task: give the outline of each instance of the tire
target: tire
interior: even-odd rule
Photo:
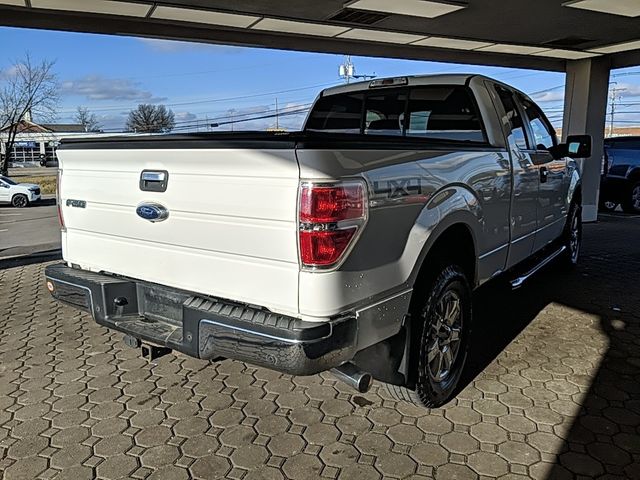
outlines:
[[[610,200],[604,200],[600,202],[600,209],[602,210],[612,212],[610,211],[615,211],[618,205],[619,204],[615,202]]]
[[[565,267],[572,268],[578,264],[582,241],[582,208],[580,203],[573,201],[570,207],[563,235],[563,244],[566,248],[566,250],[562,256],[562,262]]]
[[[11,202],[13,207],[18,208],[24,208],[28,206],[29,205],[29,201],[27,196],[23,194],[17,194],[12,197],[12,201]]]
[[[622,204],[623,211],[627,213],[640,214],[640,182],[635,182],[631,187],[627,196],[627,198]]]
[[[411,337],[418,340],[411,346],[415,354],[411,358],[411,373],[415,379],[415,390],[407,387],[385,384],[389,393],[394,399],[432,408],[441,406],[449,401],[457,391],[458,384],[464,368],[468,351],[472,317],[472,304],[471,289],[467,278],[461,268],[454,264],[449,264],[438,271],[432,279],[414,290],[416,301],[412,301],[411,314],[413,331]]]

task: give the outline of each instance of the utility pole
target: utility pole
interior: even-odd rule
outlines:
[[[278,100],[276,96],[275,100],[275,104],[276,122],[276,130],[280,129],[279,128],[279,117],[278,104]]]
[[[616,102],[620,100],[623,97],[618,93],[625,91],[626,88],[617,88],[617,82],[612,82],[609,84],[613,85],[610,91],[610,116],[611,114],[610,120],[609,137],[613,136],[614,128],[614,120],[616,108]]]

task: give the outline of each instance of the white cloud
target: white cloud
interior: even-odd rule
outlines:
[[[160,39],[148,38],[138,38],[138,40],[153,51],[161,53],[180,53],[190,51],[200,51],[216,53],[239,53],[246,49],[243,47],[237,47],[225,45],[209,44]]]
[[[0,79],[10,79],[11,77],[15,77],[18,73],[22,65],[21,64],[19,65],[13,65],[8,67],[4,69],[0,69]]]
[[[185,122],[192,121],[197,119],[197,115],[194,114],[190,112],[175,112],[175,118],[176,122]]]
[[[128,79],[118,78],[110,78],[99,75],[88,75],[81,78],[62,82],[61,89],[62,94],[82,96],[89,100],[106,100],[133,101],[143,103],[159,103],[165,101],[167,97],[155,97],[151,92],[140,87],[139,84]]]
[[[617,84],[611,86],[612,89],[614,87],[618,90],[618,94],[624,99],[626,97],[636,97],[640,96],[640,85],[636,84],[625,83],[617,82]]]
[[[564,100],[564,89],[556,89],[558,90],[549,91],[538,94],[532,96],[532,99],[537,102],[556,102]]]

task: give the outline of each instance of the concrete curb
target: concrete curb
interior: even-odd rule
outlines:
[[[11,256],[11,257],[0,258],[0,270],[10,268],[44,262],[62,259],[62,249],[54,249],[52,250],[48,250],[27,254]]]

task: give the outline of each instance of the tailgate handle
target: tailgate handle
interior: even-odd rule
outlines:
[[[169,175],[167,171],[149,170],[143,170],[141,174],[140,181],[140,188],[142,191],[161,192],[165,192],[167,188],[168,180]]]

